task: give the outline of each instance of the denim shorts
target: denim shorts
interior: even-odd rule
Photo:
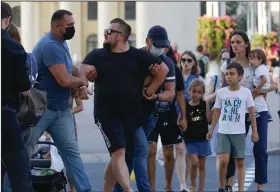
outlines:
[[[210,142],[208,141],[196,141],[192,142],[187,142],[186,145],[187,150],[189,154],[194,155],[203,156],[207,156],[211,155],[211,151]]]

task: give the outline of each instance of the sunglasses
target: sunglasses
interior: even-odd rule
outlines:
[[[120,33],[121,35],[122,32],[116,30],[110,29],[105,29],[104,32],[105,35],[111,35],[113,33]]]
[[[223,61],[227,60],[227,58],[221,58],[222,62]]]
[[[194,60],[193,59],[187,58],[189,59],[183,58],[182,57],[181,62],[185,63],[186,62],[190,63]]]

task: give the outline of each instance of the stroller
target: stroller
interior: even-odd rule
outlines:
[[[34,192],[66,192],[66,188],[67,180],[63,171],[63,169],[61,172],[57,172],[54,170],[50,169],[51,165],[51,159],[44,159],[44,155],[51,151],[50,150],[51,145],[55,146],[54,142],[48,141],[39,141],[37,144],[40,146],[33,155],[31,159],[31,175]]]

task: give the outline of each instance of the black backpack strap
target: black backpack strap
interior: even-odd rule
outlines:
[[[216,89],[217,80],[218,76],[216,74],[215,77],[214,89],[213,93],[215,93]]]
[[[231,63],[231,59],[230,58],[226,59],[227,66],[228,65]]]

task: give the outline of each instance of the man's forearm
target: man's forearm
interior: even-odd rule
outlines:
[[[85,78],[86,77],[83,71],[80,70],[75,66],[73,64],[72,69],[72,75],[76,77],[80,77]]]
[[[175,89],[176,85],[175,82],[165,82],[163,86],[164,87],[164,91],[158,94],[158,99],[161,101],[172,101],[174,99],[175,93]]]
[[[184,95],[184,92],[182,91],[177,91],[176,94],[176,99],[178,103],[179,108],[181,113],[181,116],[186,117],[186,103]]]
[[[75,77],[71,75],[69,75],[67,79],[67,81],[66,79],[63,83],[65,84],[62,86],[69,88],[78,88],[84,85],[84,82],[82,78]]]
[[[168,69],[165,64],[165,67],[162,67],[160,71],[153,77],[151,82],[149,86],[148,87],[146,92],[148,96],[152,96],[157,90],[164,82],[167,74],[168,73]]]
[[[163,101],[172,101],[174,97],[174,91],[169,90],[165,90],[165,91],[158,94],[158,100]]]

